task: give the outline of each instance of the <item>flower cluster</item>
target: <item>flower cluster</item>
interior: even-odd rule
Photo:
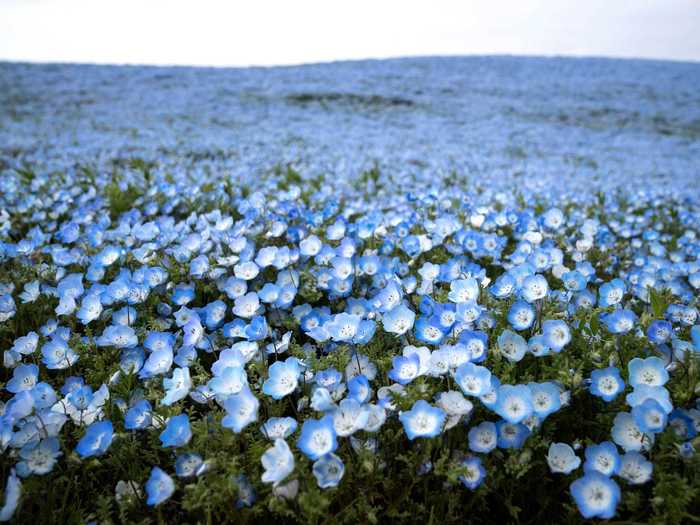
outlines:
[[[0,441],[7,478],[0,520],[6,520],[40,494],[22,491],[59,478],[63,469],[111,469],[114,480],[106,494],[122,508],[190,504],[208,483],[227,486],[238,509],[303,504],[361,476],[400,476],[399,470],[459,487],[467,498],[485,497],[505,471],[515,479],[530,475],[566,487],[566,496],[584,518],[610,518],[630,509],[621,502],[652,484],[656,468],[696,469],[700,408],[700,324],[697,307],[700,284],[700,210],[697,198],[680,198],[672,189],[541,193],[523,185],[520,195],[440,181],[408,188],[375,168],[364,175],[372,194],[344,193],[346,181],[330,181],[287,166],[244,186],[223,173],[171,171],[165,161],[117,166],[110,172],[81,166],[65,171],[0,166],[4,191],[0,199],[0,339],[4,367]]]

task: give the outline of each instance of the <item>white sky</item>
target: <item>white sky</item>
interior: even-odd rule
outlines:
[[[274,65],[346,59],[422,55],[494,54],[585,55],[700,60],[700,0],[355,0],[342,2],[327,0],[0,0],[0,60],[159,64],[226,65]]]

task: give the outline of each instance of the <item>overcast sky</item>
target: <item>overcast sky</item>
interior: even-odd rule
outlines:
[[[554,55],[585,55],[700,60],[700,0],[355,0],[342,2],[331,0],[0,0],[0,59],[11,60],[114,63],[220,65],[267,65],[414,55],[501,54]]]

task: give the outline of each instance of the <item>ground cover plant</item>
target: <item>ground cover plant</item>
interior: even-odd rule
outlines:
[[[96,68],[71,76],[65,67],[3,65],[3,109],[0,210],[1,487],[0,521],[81,523],[364,522],[582,523],[592,519],[621,523],[692,523],[700,521],[700,335],[700,204],[693,153],[697,148],[697,116],[649,93],[637,111],[629,99],[614,110],[633,122],[616,145],[604,146],[611,128],[628,125],[595,108],[564,112],[567,118],[541,118],[558,102],[526,104],[535,97],[511,94],[519,104],[504,110],[503,123],[532,132],[515,139],[488,127],[483,158],[438,129],[441,121],[452,131],[472,129],[442,110],[441,92],[365,91],[372,82],[392,86],[397,76],[420,90],[419,71],[452,72],[446,85],[461,85],[458,64],[470,64],[503,79],[509,74],[502,62],[425,60],[354,66],[378,76],[338,89],[303,68],[269,72],[267,87],[256,90],[244,71],[235,92],[243,118],[258,118],[270,134],[258,97],[274,98],[291,120],[275,137],[246,137],[221,150],[233,138],[215,124],[187,140],[188,119],[225,118],[224,72],[198,71],[209,81],[182,87],[198,70]],[[152,104],[142,113],[124,113],[130,102],[106,103],[120,85],[115,76],[166,83],[143,94]],[[607,71],[608,62],[526,61],[520,67],[544,70],[561,85],[585,76],[578,66]],[[659,71],[683,85],[698,76],[698,69],[640,63],[635,66],[665,85]],[[578,140],[577,156],[535,155],[532,146]],[[405,116],[414,125],[397,139],[361,134],[362,129],[390,129]],[[43,118],[57,100],[68,130]],[[51,96],[41,98],[35,79],[54,77]],[[682,102],[693,95],[668,87],[667,98]],[[299,76],[292,93],[281,89],[294,74]],[[534,81],[529,93],[554,89]],[[170,122],[181,134],[162,138]],[[357,68],[333,66],[355,79]],[[467,99],[457,99],[452,108],[467,108]],[[338,125],[336,145],[326,134]],[[599,105],[609,103],[595,84]],[[318,147],[316,132],[330,141]]]

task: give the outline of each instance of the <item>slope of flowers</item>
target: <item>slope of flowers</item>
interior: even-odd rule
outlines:
[[[103,158],[90,159],[90,148],[68,152],[66,135],[58,135],[59,150],[22,149],[6,157],[0,176],[0,350],[3,354],[0,436],[3,495],[0,520],[63,522],[381,522],[579,522],[589,518],[666,523],[694,522],[700,508],[700,322],[697,309],[700,284],[700,201],[696,187],[656,183],[649,174],[622,188],[621,180],[546,177],[547,185],[517,184],[513,172],[501,183],[470,179],[465,172],[398,164],[351,173],[283,163],[243,177],[229,173],[226,160],[135,157],[105,166],[117,154],[106,148]],[[687,165],[687,149],[671,147]],[[405,104],[388,96],[380,103]]]

